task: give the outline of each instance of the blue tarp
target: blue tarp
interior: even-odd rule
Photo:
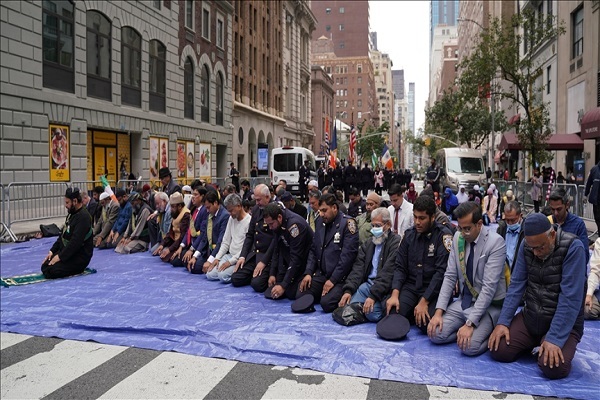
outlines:
[[[403,342],[386,342],[377,337],[374,323],[343,328],[320,310],[311,314],[292,314],[288,300],[268,301],[250,288],[236,288],[216,282],[210,282],[200,275],[191,275],[183,268],[174,268],[147,254],[119,255],[110,250],[96,251],[89,267],[99,270],[97,274],[24,286],[0,289],[1,310],[0,327],[2,331],[79,340],[93,340],[101,343],[162,350],[255,363],[306,368],[331,373],[414,383],[586,399],[597,398],[600,391],[600,321],[586,321],[584,337],[578,347],[570,377],[559,381],[549,381],[542,376],[533,356],[526,356],[511,365],[494,362],[488,353],[472,358],[461,355],[455,344],[435,346],[414,327]],[[42,239],[22,244],[4,245],[0,248],[1,272],[2,277],[37,272],[53,240]]]

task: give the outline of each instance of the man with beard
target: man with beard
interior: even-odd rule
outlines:
[[[275,234],[273,241],[275,245],[271,262],[268,283],[269,289],[265,292],[265,296],[276,300],[285,297],[294,301],[297,291],[298,285],[305,270],[306,262],[312,243],[313,233],[304,218],[276,203],[271,203],[264,207],[264,221]]]
[[[46,279],[52,279],[70,276],[82,273],[89,264],[93,254],[93,242],[92,219],[86,208],[83,205],[81,195],[78,188],[67,188],[64,201],[68,213],[62,233],[58,238],[43,261],[41,269]]]
[[[296,298],[299,299],[303,296],[311,296],[313,303],[320,302],[324,312],[332,312],[337,306],[343,294],[343,286],[358,252],[359,242],[356,220],[338,211],[338,203],[335,195],[328,193],[321,197],[319,203],[319,210],[323,224],[317,225],[312,246],[309,254],[304,278],[300,284]]]
[[[100,243],[99,249],[108,248],[115,248],[118,244],[128,226],[132,211],[132,207],[128,200],[129,198],[128,194],[122,189],[117,189],[115,195],[120,206],[119,212],[116,220],[108,237],[106,238],[104,247]]]
[[[106,244],[105,239],[107,239],[118,216],[119,212],[119,207],[118,203],[114,202],[108,193],[104,192],[99,196],[101,209],[101,216],[94,226],[93,230],[94,236],[94,247],[105,248]]]
[[[122,238],[114,251],[122,254],[127,254],[146,251],[149,241],[148,224],[147,219],[151,213],[151,209],[150,208],[139,193],[135,193],[131,195],[129,200],[132,206],[133,211],[127,228]]]
[[[171,215],[169,203],[169,199],[166,193],[162,192],[157,192],[154,197],[155,205],[155,212],[148,217],[148,223],[150,242],[150,252],[154,253],[161,243],[164,238],[168,235],[171,225]]]
[[[452,235],[449,229],[435,221],[435,213],[436,207],[432,198],[428,196],[419,196],[415,201],[413,208],[414,226],[407,230],[398,250],[395,262],[391,296],[388,300],[386,306],[387,314],[391,313],[393,309],[417,325],[422,332],[426,332],[428,322],[433,314],[444,276],[452,241]]]
[[[548,379],[560,379],[569,375],[577,344],[583,335],[584,323],[584,302],[586,278],[586,249],[574,234],[568,233],[558,227],[553,227],[545,215],[537,213],[528,215],[523,225],[525,237],[524,246],[520,247],[508,290],[497,324],[489,339],[488,345],[493,359],[502,362],[513,362],[522,355],[530,352],[539,346],[538,359],[538,367]],[[524,295],[525,305],[521,311],[514,315]]]
[[[274,234],[268,227],[264,220],[264,207],[271,202],[271,193],[268,186],[260,184],[255,187],[254,194],[256,204],[251,213],[252,216],[241,253],[240,257],[237,262],[231,278],[232,285],[236,287],[244,286],[250,284],[255,291],[262,293],[268,288],[269,268],[273,250],[273,240]]]
[[[190,226],[180,245],[179,249],[175,253],[174,257],[170,264],[179,267],[186,266],[191,258],[192,258],[196,249],[200,243],[201,232],[206,229],[206,224],[208,217],[207,207],[204,206],[204,199],[207,192],[206,188],[198,184],[193,188],[191,201],[192,207],[190,211],[191,218],[190,222]]]
[[[179,247],[181,242],[189,229],[190,219],[190,212],[184,204],[183,195],[179,192],[174,192],[169,199],[171,219],[171,225],[168,234],[165,236],[160,245],[153,253],[154,256],[159,256],[163,262],[170,262],[174,257],[175,253]]]
[[[361,244],[365,243],[372,236],[371,229],[372,228],[371,221],[371,212],[375,209],[379,207],[381,203],[381,197],[373,191],[367,197],[365,204],[365,208],[366,212],[364,212],[356,218],[357,225],[359,234],[359,240]]]
[[[391,220],[388,209],[380,206],[371,212],[371,238],[361,245],[356,259],[343,287],[344,293],[339,303],[340,308],[350,304],[359,303],[363,304],[362,310],[368,320],[372,322],[378,322],[383,316],[383,307],[382,303],[385,297],[390,290],[393,276],[395,256],[400,242],[400,237],[391,231]]]

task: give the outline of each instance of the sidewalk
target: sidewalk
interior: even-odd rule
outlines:
[[[55,224],[60,228],[64,225],[66,214],[65,216],[59,217],[36,220],[28,221],[13,223],[11,227],[12,232],[18,237],[22,235],[34,234],[40,231],[40,225],[44,225]]]

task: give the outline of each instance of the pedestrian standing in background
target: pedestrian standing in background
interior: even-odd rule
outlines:
[[[235,187],[237,192],[239,193],[240,189],[239,180],[239,172],[235,167],[234,163],[232,161],[230,164],[229,176],[232,180],[232,183]]]
[[[541,175],[539,171],[535,169],[534,175],[531,179],[532,187],[530,193],[534,205],[534,209],[537,214],[539,212],[542,193],[542,186]]]
[[[380,197],[382,194],[382,190],[384,186],[384,173],[380,170],[381,169],[377,166],[374,173],[375,187],[375,191]]]
[[[593,205],[593,213],[595,222],[600,232],[600,160],[598,164],[591,169],[590,173],[585,186],[584,199],[585,202],[586,198],[589,203]]]

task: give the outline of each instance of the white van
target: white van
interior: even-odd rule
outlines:
[[[287,190],[294,194],[299,194],[299,168],[303,165],[305,160],[309,160],[309,167],[311,170],[311,175],[316,180],[315,158],[314,153],[306,148],[300,147],[285,146],[278,148],[274,148],[271,153],[270,172],[271,183],[276,187],[279,181],[283,179],[287,182]]]
[[[451,188],[454,193],[457,193],[460,185],[464,185],[468,191],[475,185],[484,185],[486,180],[483,157],[481,151],[468,148],[446,148],[439,150],[436,154],[436,161],[442,172],[440,180],[440,188],[447,187]]]

